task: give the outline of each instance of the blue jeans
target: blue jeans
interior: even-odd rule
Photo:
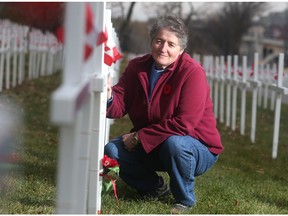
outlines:
[[[170,137],[150,153],[146,153],[141,145],[138,145],[134,151],[128,151],[124,149],[124,144],[121,136],[110,141],[105,147],[104,153],[110,157],[117,160],[120,165],[120,176],[123,181],[133,188],[139,191],[151,191],[159,187],[159,177],[156,171],[164,171],[168,173],[170,178],[170,188],[176,202],[184,205],[191,206],[195,205],[196,201],[194,190],[194,183],[195,177],[205,173],[217,161],[218,156],[211,153],[205,145],[190,136],[175,136]]]

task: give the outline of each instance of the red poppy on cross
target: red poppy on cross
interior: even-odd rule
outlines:
[[[91,55],[95,44],[97,46],[103,43],[106,44],[108,39],[107,31],[102,32],[98,30],[94,23],[94,16],[93,12],[89,3],[86,3],[85,14],[85,39],[84,58],[85,62]],[[64,28],[63,26],[59,28],[58,28],[56,32],[57,37],[59,41],[59,42],[64,43],[65,36],[64,33]]]

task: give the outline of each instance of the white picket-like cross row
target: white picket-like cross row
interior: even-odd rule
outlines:
[[[280,119],[282,95],[288,95],[288,88],[283,86],[283,77],[285,77],[283,72],[284,66],[284,54],[279,54],[278,70],[278,74],[276,74],[277,69],[276,64],[273,64],[271,69],[270,65],[259,65],[259,57],[258,53],[254,53],[254,63],[250,70],[247,66],[247,57],[242,55],[242,67],[238,66],[238,55],[233,55],[233,65],[231,56],[227,56],[227,66],[225,67],[224,57],[203,56],[204,65],[207,75],[207,80],[209,83],[211,90],[211,96],[213,103],[215,116],[222,124],[224,121],[224,117],[226,117],[226,127],[230,127],[234,131],[236,130],[237,108],[237,93],[238,87],[241,92],[240,133],[241,135],[245,135],[246,109],[246,96],[247,90],[252,90],[252,96],[251,123],[250,139],[252,143],[255,143],[257,116],[257,106],[262,106],[262,97],[264,97],[263,107],[266,109],[268,104],[268,98],[270,98],[270,110],[275,110],[274,129],[273,140],[272,157],[273,159],[277,158]],[[223,92],[226,84],[226,98]],[[226,99],[226,109],[224,109],[224,102]],[[220,90],[220,102],[218,93]],[[249,75],[248,68],[251,73]],[[259,68],[261,69],[259,74]]]
[[[28,79],[37,78],[44,75],[50,75],[62,68],[62,46],[53,34],[49,32],[43,34],[40,30],[32,29],[30,31],[28,26],[21,25],[13,23],[7,20],[0,20],[0,38],[1,42],[0,51],[0,93],[4,88],[8,89],[16,87],[18,85],[22,84],[26,76],[25,66],[26,58],[26,54],[28,51],[29,61]]]

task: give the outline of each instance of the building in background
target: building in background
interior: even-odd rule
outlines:
[[[269,63],[277,63],[278,59],[279,53],[285,53],[287,56],[288,36],[288,9],[284,10],[286,11],[280,12],[275,12],[271,13],[255,22],[255,25],[249,29],[248,33],[242,38],[242,42],[240,50],[240,54],[249,56],[248,60],[252,58],[255,52],[259,53],[259,58],[263,60],[260,62],[264,64]],[[288,65],[286,60],[286,62],[286,68]]]

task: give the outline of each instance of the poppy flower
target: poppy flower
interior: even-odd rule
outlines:
[[[107,168],[111,168],[117,166],[119,166],[118,162],[117,161],[117,160],[109,158],[107,155],[104,155],[103,160],[102,158],[102,163],[103,167]]]
[[[115,173],[119,176],[119,166],[118,162],[114,159],[109,158],[107,155],[103,155],[105,156],[102,159],[102,164],[104,168],[104,171],[99,175],[103,177],[103,179],[102,192],[106,193],[108,192],[113,188],[115,198],[117,199],[118,204],[119,206],[119,201],[118,199],[116,186],[116,182],[110,174],[109,176],[110,171],[114,172]],[[104,180],[105,179],[107,180]]]
[[[163,93],[164,95],[168,95],[171,94],[172,89],[171,86],[172,85],[166,84],[163,89]]]

